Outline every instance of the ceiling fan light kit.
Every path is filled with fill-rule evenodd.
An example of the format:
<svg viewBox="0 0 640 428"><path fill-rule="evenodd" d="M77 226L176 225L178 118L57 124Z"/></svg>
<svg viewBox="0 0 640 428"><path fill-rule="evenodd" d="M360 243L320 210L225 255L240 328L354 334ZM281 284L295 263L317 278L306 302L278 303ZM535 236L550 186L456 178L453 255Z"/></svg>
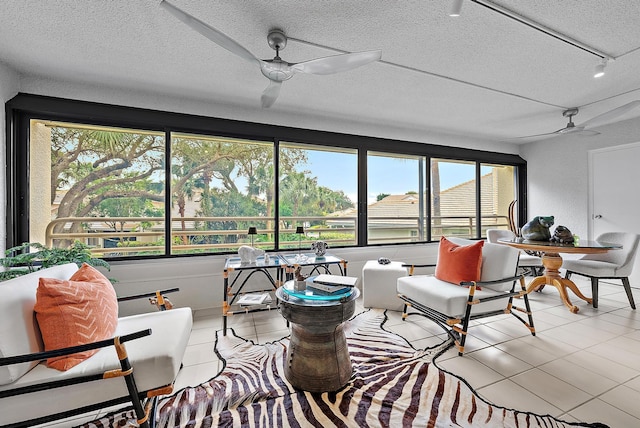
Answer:
<svg viewBox="0 0 640 428"><path fill-rule="evenodd" d="M299 73L322 75L348 71L381 59L381 50L366 51L360 52L341 54L315 59L298 63L289 63L280 58L279 53L286 47L287 37L281 29L272 29L267 36L267 41L270 47L277 52L273 59L263 60L258 58L237 42L225 34L194 17L168 2L164 0L159 5L172 15L205 37L234 54L251 62L258 64L263 75L269 79L269 85L263 92L261 98L262 107L267 108L274 104L279 94L282 82L290 79L294 74Z"/></svg>

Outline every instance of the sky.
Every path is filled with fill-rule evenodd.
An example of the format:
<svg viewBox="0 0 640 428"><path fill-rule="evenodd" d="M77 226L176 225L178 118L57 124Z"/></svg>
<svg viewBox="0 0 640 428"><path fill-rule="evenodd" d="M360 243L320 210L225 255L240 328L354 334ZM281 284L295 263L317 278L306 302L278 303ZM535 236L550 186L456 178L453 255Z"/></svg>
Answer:
<svg viewBox="0 0 640 428"><path fill-rule="evenodd" d="M381 193L392 194L404 194L410 191L418 191L418 164L416 160L395 159L373 156L369 158L368 198L369 203L375 202L377 195ZM357 158L356 154L350 154L316 151L307 151L308 162L303 168L311 171L311 176L318 178L318 184L334 190L342 189L354 203L357 199ZM475 178L475 169L473 164L440 163L441 189L445 189Z"/></svg>

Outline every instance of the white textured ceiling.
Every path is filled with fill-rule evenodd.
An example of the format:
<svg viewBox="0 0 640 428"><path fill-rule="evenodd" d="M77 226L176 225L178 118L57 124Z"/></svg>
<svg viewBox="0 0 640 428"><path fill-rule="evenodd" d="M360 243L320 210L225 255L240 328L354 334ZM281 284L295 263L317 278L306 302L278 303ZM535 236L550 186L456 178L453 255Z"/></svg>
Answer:
<svg viewBox="0 0 640 428"><path fill-rule="evenodd" d="M171 0L173 4L228 35L257 56L268 60L275 55L265 40L270 28L281 27L290 39L280 57L292 63L343 52L382 49L382 60L345 73L322 76L298 74L283 84L280 96L271 109L312 116L339 117L351 121L451 133L501 141L520 136L555 131L567 123L561 112L569 107L581 107L575 120L577 124L640 97L640 1L618 0L498 0L491 2L616 58L607 68L607 75L596 80L592 74L599 57L542 33L469 0L465 0L460 18L448 17L450 1L401 0L324 1L314 0ZM260 94L268 83L257 67L209 41L158 6L159 0L3 0L0 5L0 61L25 75L142 90L260 110ZM640 107L614 120L622 120L640 116ZM532 141L524 138L513 143Z"/></svg>

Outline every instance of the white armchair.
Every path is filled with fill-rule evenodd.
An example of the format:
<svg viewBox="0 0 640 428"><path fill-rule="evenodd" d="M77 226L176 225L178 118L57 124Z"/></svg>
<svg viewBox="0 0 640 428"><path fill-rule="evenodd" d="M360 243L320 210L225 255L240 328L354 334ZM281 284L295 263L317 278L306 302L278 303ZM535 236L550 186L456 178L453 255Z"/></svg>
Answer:
<svg viewBox="0 0 640 428"><path fill-rule="evenodd" d="M543 266L541 257L531 255L521 251L518 266L525 271L529 273L533 276L539 276L542 272L544 268ZM487 241L490 243L498 243L498 240L503 239L513 239L517 236L512 231L503 229L487 229Z"/></svg>
<svg viewBox="0 0 640 428"><path fill-rule="evenodd" d="M519 281L522 277L517 275L519 250L505 245L485 243L482 249L480 281L464 281L456 284L439 279L434 275L412 275L416 267L427 267L427 265L407 265L410 269L410 275L397 279L397 296L405 303L403 311L403 320L414 314L422 315L432 320L441 327L455 340L459 355L463 355L465 341L470 320L504 314L511 314L524 324L535 337L535 332L532 313L523 281ZM460 246L466 246L478 242L457 238L447 238L451 242ZM513 297L521 297L526 308L520 308L513 305ZM528 322L515 313L514 310L524 313L528 318ZM419 311L409 313L409 307ZM520 283L520 289L516 290L516 283ZM436 264L436 275L438 275L438 268Z"/></svg>
<svg viewBox="0 0 640 428"><path fill-rule="evenodd" d="M594 308L598 308L598 289L599 279L620 279L622 282L632 309L636 308L628 277L631 275L640 239L640 236L634 233L618 232L610 232L599 235L596 241L612 243L623 245L621 250L612 250L605 253L597 254L588 254L577 260L564 260L562 268L566 269L565 278L569 279L573 273L590 278L592 290L592 304Z"/></svg>

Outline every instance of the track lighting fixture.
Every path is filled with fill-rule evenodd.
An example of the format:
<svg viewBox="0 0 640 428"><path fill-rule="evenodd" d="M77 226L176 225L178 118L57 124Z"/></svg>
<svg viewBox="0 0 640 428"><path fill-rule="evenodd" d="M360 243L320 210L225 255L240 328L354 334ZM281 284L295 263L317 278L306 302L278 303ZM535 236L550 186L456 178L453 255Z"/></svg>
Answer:
<svg viewBox="0 0 640 428"><path fill-rule="evenodd" d="M461 11L463 3L463 0L452 0L451 8L449 14L449 16L453 17L457 17L460 16Z"/></svg>
<svg viewBox="0 0 640 428"><path fill-rule="evenodd" d="M605 72L605 68L608 62L607 58L603 58L595 67L594 74L594 78L598 78L604 76Z"/></svg>

